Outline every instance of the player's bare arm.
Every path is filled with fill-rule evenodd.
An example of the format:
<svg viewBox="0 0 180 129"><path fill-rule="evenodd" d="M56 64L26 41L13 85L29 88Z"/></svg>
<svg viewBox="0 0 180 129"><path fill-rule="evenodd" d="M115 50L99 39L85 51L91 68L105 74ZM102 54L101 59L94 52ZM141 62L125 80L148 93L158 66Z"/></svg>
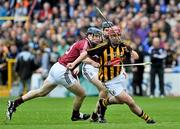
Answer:
<svg viewBox="0 0 180 129"><path fill-rule="evenodd" d="M84 59L87 57L87 51L85 51L80 54L80 55L74 62L70 63L67 64L67 68L72 69L79 63Z"/></svg>

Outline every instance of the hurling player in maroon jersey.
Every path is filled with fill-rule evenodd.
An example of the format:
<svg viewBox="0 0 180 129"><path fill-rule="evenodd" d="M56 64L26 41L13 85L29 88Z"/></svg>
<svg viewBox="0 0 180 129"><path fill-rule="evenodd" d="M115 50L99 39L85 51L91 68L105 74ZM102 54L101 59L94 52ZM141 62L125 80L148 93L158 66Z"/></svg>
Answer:
<svg viewBox="0 0 180 129"><path fill-rule="evenodd" d="M53 65L50 70L48 76L45 80L41 88L39 89L29 91L28 93L17 99L13 101L8 101L8 105L6 114L7 118L11 120L13 114L16 110L16 108L26 101L39 97L45 96L53 90L57 85L61 85L68 89L71 92L75 94L75 96L73 106L73 110L71 120L73 121L82 120L86 120L91 116L88 114L84 114L80 112L80 109L84 99L86 95L84 90L80 85L79 81L74 77L72 73L76 66L86 57L87 53L86 49L93 47L93 44L97 44L101 41L102 35L101 31L97 28L93 27L90 28L94 30L92 33L87 33L86 38L76 42L67 50L63 56L59 58L58 62Z"/></svg>

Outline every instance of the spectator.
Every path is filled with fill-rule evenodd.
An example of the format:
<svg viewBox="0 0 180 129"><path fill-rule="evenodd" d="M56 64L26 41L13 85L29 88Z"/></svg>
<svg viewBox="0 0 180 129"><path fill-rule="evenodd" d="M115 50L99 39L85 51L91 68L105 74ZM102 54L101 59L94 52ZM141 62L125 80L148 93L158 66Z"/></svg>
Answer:
<svg viewBox="0 0 180 129"><path fill-rule="evenodd" d="M152 46L149 51L150 56L151 58L151 62L152 62L150 75L151 79L151 93L150 98L153 98L155 94L155 82L156 74L158 75L159 79L160 94L161 95L159 96L163 98L165 94L164 91L164 59L165 59L167 55L166 51L162 48L160 48L160 39L156 37L154 38L153 38L152 42Z"/></svg>
<svg viewBox="0 0 180 129"><path fill-rule="evenodd" d="M169 44L167 43L166 42L164 49L165 47L166 53L167 51L167 56L165 60L165 67L167 68L171 68L175 66L176 64L175 53L176 52L171 49Z"/></svg>
<svg viewBox="0 0 180 129"><path fill-rule="evenodd" d="M44 78L47 76L50 66L50 53L51 51L48 44L45 39L41 38L43 39L40 39L39 44L42 54L41 61L41 72Z"/></svg>
<svg viewBox="0 0 180 129"><path fill-rule="evenodd" d="M18 53L18 49L15 43L11 43L9 47L9 49L8 58L13 59L15 59Z"/></svg>
<svg viewBox="0 0 180 129"><path fill-rule="evenodd" d="M52 12L50 4L47 2L46 1L43 5L43 10L40 11L39 16L39 20L42 21L47 20L50 15L52 15Z"/></svg>
<svg viewBox="0 0 180 129"><path fill-rule="evenodd" d="M76 0L69 0L68 3L67 9L68 13L68 15L71 19L73 17L75 8L76 8L77 4L76 5Z"/></svg>
<svg viewBox="0 0 180 129"><path fill-rule="evenodd" d="M2 3L4 2L0 3L0 17L3 17L8 15L8 11L5 5L5 4ZM0 25L1 25L6 21L1 20L0 21ZM7 3L6 1L5 3Z"/></svg>
<svg viewBox="0 0 180 129"><path fill-rule="evenodd" d="M15 16L27 16L28 12L28 10L29 2L26 0L22 0L24 1L19 0L18 2L17 0L15 11Z"/></svg>
<svg viewBox="0 0 180 129"><path fill-rule="evenodd" d="M7 83L7 53L6 49L7 49L5 45L5 41L1 39L0 40L0 75L1 77L2 85L6 85Z"/></svg>
<svg viewBox="0 0 180 129"><path fill-rule="evenodd" d="M55 43L52 47L52 52L50 54L50 66L52 66L56 61L57 63L57 61L59 57L58 48L56 44Z"/></svg>
<svg viewBox="0 0 180 129"><path fill-rule="evenodd" d="M147 13L149 14L153 14L155 11L156 0L149 0L147 5L148 9L147 7Z"/></svg>
<svg viewBox="0 0 180 129"><path fill-rule="evenodd" d="M29 49L28 45L24 45L23 50L23 51L19 53L16 59L15 70L20 78L19 87L19 95L22 96L25 89L27 86L26 92L30 90L30 81L33 71L35 71L38 67L39 66L35 64L35 57L30 51L29 53Z"/></svg>
<svg viewBox="0 0 180 129"><path fill-rule="evenodd" d="M148 36L148 34L150 31L148 18L147 17L143 17L142 19L141 17L140 27L141 28L137 29L137 35L141 38L141 42L144 48L146 47L145 44L143 44L145 40Z"/></svg>
<svg viewBox="0 0 180 129"><path fill-rule="evenodd" d="M142 86L143 76L144 70L144 66L134 66L132 70L133 70L133 79L132 83L133 87L133 94L139 96L143 96ZM138 53L139 57L139 59L134 60L134 63L143 63L144 61L144 56L143 45L142 47L140 37L137 36L135 39L135 48L134 50Z"/></svg>
<svg viewBox="0 0 180 129"><path fill-rule="evenodd" d="M10 35L10 40L14 42L19 52L20 50L21 52L22 47L22 43L20 39L18 39L17 35L16 30L11 30Z"/></svg>
<svg viewBox="0 0 180 129"><path fill-rule="evenodd" d="M67 45L65 39L62 39L59 45L58 46L58 52L61 57L69 47L68 43Z"/></svg>

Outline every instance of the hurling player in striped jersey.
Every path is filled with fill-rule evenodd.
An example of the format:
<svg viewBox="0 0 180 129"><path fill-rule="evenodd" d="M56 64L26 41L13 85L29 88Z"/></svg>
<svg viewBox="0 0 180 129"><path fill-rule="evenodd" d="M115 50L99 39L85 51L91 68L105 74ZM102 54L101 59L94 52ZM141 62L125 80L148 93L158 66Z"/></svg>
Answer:
<svg viewBox="0 0 180 129"><path fill-rule="evenodd" d="M99 71L98 75L100 80L104 83L104 85L112 96L111 96L106 99L100 99L99 101L99 105L98 112L100 114L99 119L103 122L107 122L104 118L105 112L107 108L108 105L115 104L127 104L130 110L135 114L143 119L148 123L146 124L154 124L155 122L152 118L143 111L139 105L137 105L133 98L126 92L125 87L126 75L124 70L122 66L125 61L130 58L136 59L140 58L139 57L136 51L132 50L132 48L124 43L124 41L120 39L121 33L121 29L117 26L112 26L108 31L108 38L109 38L108 42L103 44L103 45L100 44L95 47L88 50L88 55L92 57L92 56L97 55L99 58L99 65L100 63Z"/></svg>

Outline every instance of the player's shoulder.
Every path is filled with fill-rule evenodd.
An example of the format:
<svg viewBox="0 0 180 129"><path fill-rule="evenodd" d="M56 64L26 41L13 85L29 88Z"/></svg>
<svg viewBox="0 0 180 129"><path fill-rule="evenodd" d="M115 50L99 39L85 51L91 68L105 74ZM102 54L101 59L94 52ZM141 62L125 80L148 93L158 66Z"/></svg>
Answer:
<svg viewBox="0 0 180 129"><path fill-rule="evenodd" d="M77 47L80 48L88 45L88 40L84 39L82 39L77 41L73 44Z"/></svg>
<svg viewBox="0 0 180 129"><path fill-rule="evenodd" d="M88 41L86 39L82 39L75 42L75 43L80 45L83 44L87 43Z"/></svg>

